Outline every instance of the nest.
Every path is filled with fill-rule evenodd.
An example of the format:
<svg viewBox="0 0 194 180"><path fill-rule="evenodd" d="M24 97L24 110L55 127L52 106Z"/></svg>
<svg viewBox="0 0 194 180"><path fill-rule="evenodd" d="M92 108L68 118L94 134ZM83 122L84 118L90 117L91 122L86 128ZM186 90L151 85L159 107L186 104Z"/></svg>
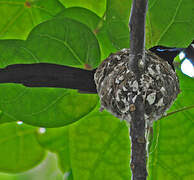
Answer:
<svg viewBox="0 0 194 180"><path fill-rule="evenodd" d="M154 120L159 120L170 107L176 98L180 91L179 86L179 82L178 78L172 68L168 63L168 62L160 58L160 57L148 50L145 51L145 59L144 68L139 77L141 78L137 78L136 72L132 71L129 65L130 59L130 49L124 49L116 53L112 54L106 59L105 59L97 69L94 78L97 87L97 91L99 95L101 103L101 109L105 109L111 113L115 116L122 120L127 120L129 123L131 119L131 114L135 107L134 105L138 96L142 96L144 104L145 112L144 116L146 121L150 124L152 124Z"/></svg>

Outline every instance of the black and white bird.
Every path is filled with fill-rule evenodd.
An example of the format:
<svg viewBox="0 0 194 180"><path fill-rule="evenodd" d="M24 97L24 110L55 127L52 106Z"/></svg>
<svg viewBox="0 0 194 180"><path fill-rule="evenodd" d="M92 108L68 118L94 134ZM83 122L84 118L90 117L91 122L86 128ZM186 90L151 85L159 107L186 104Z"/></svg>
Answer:
<svg viewBox="0 0 194 180"><path fill-rule="evenodd" d="M101 103L101 108L106 109L118 118L130 121L131 108L140 94L143 97L145 106L145 119L152 124L153 120L159 119L171 105L176 98L179 92L179 82L175 72L175 69L173 65L173 60L180 52L184 50L183 48L175 48L160 46L156 46L145 51L145 60L144 69L142 72L140 80L137 80L134 72L129 68L130 54L130 49L125 48L118 52L112 54L99 65L99 67L93 70L88 70L77 68L54 64L45 63L25 64L18 64L8 65L7 67L0 69L0 83L18 83L28 87L48 87L65 88L76 89L82 93L98 93Z"/></svg>
<svg viewBox="0 0 194 180"><path fill-rule="evenodd" d="M18 83L28 87L49 87L64 88L77 89L81 92L90 93L97 93L96 86L94 79L94 75L97 69L92 70L88 70L77 68L56 64L48 63L35 63L33 64L16 64L8 65L7 67L0 69L0 83ZM160 57L162 59L170 64L174 71L173 61L176 56L184 49L182 48L172 48L161 46L155 46L149 49L149 50Z"/></svg>

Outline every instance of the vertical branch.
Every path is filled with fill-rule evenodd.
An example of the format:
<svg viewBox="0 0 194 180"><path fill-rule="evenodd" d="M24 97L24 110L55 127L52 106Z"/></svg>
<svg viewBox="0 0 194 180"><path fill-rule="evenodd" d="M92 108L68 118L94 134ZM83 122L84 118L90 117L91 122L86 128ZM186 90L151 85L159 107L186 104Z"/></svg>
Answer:
<svg viewBox="0 0 194 180"><path fill-rule="evenodd" d="M139 68L138 67L139 60L142 59L142 58L144 54L145 36L145 21L147 6L147 0L133 0L129 25L130 31L130 47L133 60L131 62L130 66L131 66L133 70L138 71Z"/></svg>
<svg viewBox="0 0 194 180"><path fill-rule="evenodd" d="M144 111L143 95L141 94L139 95L138 95L135 103L135 107L131 117L132 117L130 125L131 146L131 164L132 176L132 180L146 180L147 176L146 163L146 154L147 156L146 147L146 142L145 135L146 131L144 115ZM133 3L131 13L130 21L129 25L130 29L130 51L131 49L129 66L132 71L136 74L138 81L139 84L140 82L140 76L142 69L143 66L139 66L144 64L144 57L145 35L145 21L147 5L147 0L133 0Z"/></svg>

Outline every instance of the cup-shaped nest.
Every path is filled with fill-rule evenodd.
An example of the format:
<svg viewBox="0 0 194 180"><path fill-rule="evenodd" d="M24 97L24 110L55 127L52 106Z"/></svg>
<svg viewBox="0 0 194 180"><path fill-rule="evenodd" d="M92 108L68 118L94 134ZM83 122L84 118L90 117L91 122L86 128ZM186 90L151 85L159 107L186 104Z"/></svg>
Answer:
<svg viewBox="0 0 194 180"><path fill-rule="evenodd" d="M101 108L107 110L120 119L130 122L131 118L131 114L135 109L134 105L136 101L138 96L142 96L144 104L145 113L144 116L146 121L150 124L152 124L154 120L157 120L162 117L166 110L168 110L176 98L180 91L179 86L179 81L174 71L167 61L164 60L155 54L148 50L145 51L145 56L144 69L140 72L141 74L137 76L137 72L133 72L129 66L130 58L130 49L123 49L116 53L112 54L106 59L105 59L97 69L94 77L101 103Z"/></svg>

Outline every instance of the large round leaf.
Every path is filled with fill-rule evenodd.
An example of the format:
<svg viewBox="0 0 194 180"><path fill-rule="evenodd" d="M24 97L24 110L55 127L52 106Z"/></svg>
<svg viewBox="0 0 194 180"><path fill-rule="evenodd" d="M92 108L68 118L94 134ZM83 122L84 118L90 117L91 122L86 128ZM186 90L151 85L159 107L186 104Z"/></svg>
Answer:
<svg viewBox="0 0 194 180"><path fill-rule="evenodd" d="M6 39L17 38L25 39L30 31L34 27L38 24L46 20L50 19L54 16L59 12L64 9L63 5L57 0L35 0L37 1L31 0L17 0L19 1L11 0L1 0L0 3L0 38Z"/></svg>
<svg viewBox="0 0 194 180"><path fill-rule="evenodd" d="M146 41L147 47L150 47L156 45L162 45L174 47L185 47L189 45L187 44L190 44L194 37L193 38L194 26L194 17L193 0L188 0L184 1L180 0L176 0L170 1L166 0L158 1L154 0L150 0L149 3L147 17Z"/></svg>
<svg viewBox="0 0 194 180"><path fill-rule="evenodd" d="M67 127L63 128L46 129L46 132L38 135L39 140L41 145L45 148L57 153L59 160L60 166L63 172L71 172L74 179L91 180L89 179L97 180L101 179L106 180L112 179L117 180L130 179L130 169L129 167L130 149L128 131L128 129L124 121L122 122L107 112L99 112L99 105L97 108L78 122Z"/></svg>
<svg viewBox="0 0 194 180"><path fill-rule="evenodd" d="M66 18L57 18L43 23L34 28L26 41L18 40L0 40L0 64L2 68L10 64L25 63L33 63L44 62L55 63L65 65L72 65L82 67L86 64L88 64L94 67L100 62L100 54L98 42L91 30L85 25L74 20ZM0 84L0 90L1 94L0 99L0 105L2 114L0 122L14 121L21 120L26 123L38 126L54 127L61 126L74 122L88 113L94 108L99 98L95 95L79 94L74 91L64 89L50 88L30 88L15 84Z"/></svg>
<svg viewBox="0 0 194 180"><path fill-rule="evenodd" d="M5 123L7 124L2 124L0 127L0 171L5 172L11 172L13 173L25 171L35 166L41 162L45 156L45 151L38 143L36 139L36 133L37 129L33 127L18 123Z"/></svg>

